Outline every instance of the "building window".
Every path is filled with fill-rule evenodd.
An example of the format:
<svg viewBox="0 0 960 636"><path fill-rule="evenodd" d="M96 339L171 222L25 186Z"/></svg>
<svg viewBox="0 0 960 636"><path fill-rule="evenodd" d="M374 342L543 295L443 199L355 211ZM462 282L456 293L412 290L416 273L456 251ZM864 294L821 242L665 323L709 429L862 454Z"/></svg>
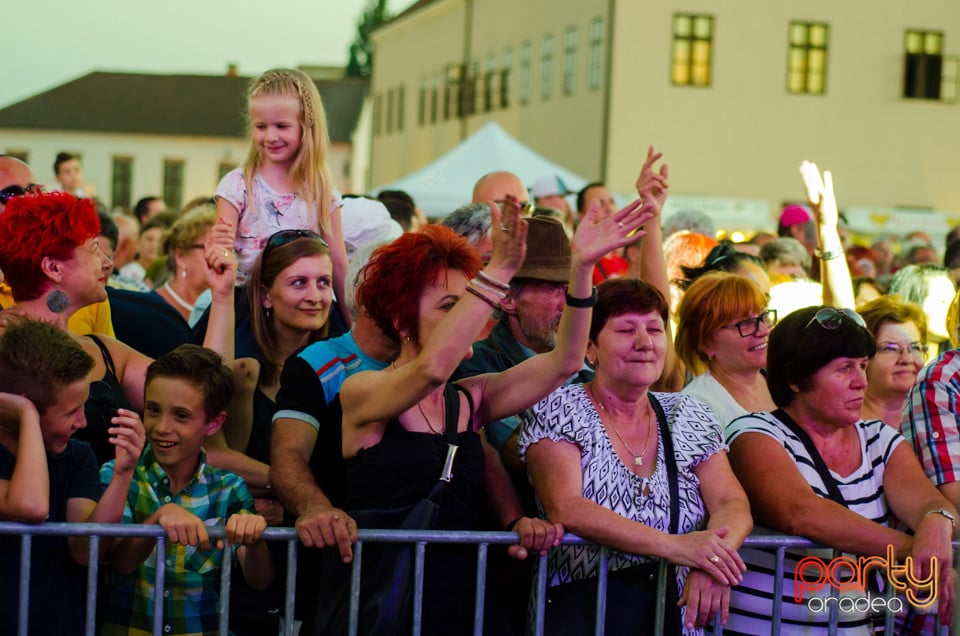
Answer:
<svg viewBox="0 0 960 636"><path fill-rule="evenodd" d="M421 81L418 94L418 107L417 116L418 126L422 127L425 125L426 117L426 108L427 82L425 78L421 78Z"/></svg>
<svg viewBox="0 0 960 636"><path fill-rule="evenodd" d="M163 171L163 199L168 207L178 210L182 207L183 191L184 165L184 161L180 160L165 160Z"/></svg>
<svg viewBox="0 0 960 636"><path fill-rule="evenodd" d="M528 41L521 44L519 58L519 85L518 96L520 105L525 105L529 103L530 94L531 66L532 47Z"/></svg>
<svg viewBox="0 0 960 636"><path fill-rule="evenodd" d="M553 37L550 33L544 36L542 46L542 60L540 90L542 100L546 100L550 98L552 91L553 67Z"/></svg>
<svg viewBox="0 0 960 636"><path fill-rule="evenodd" d="M460 108L458 112L458 117L466 117L476 113L476 101L480 79L479 64L478 60L473 60L469 68L469 72L465 69L462 83Z"/></svg>
<svg viewBox="0 0 960 636"><path fill-rule="evenodd" d="M510 91L509 93L510 78L512 70L512 50L508 48L504 50L503 59L503 65L500 74L500 107L504 109L509 108L509 101Z"/></svg>
<svg viewBox="0 0 960 636"><path fill-rule="evenodd" d="M394 114L394 91L392 88L387 90L386 105L386 113L385 130L386 134L390 134L393 130Z"/></svg>
<svg viewBox="0 0 960 636"><path fill-rule="evenodd" d="M565 95L572 95L575 89L576 77L576 59L577 31L576 27L569 27L564 34L563 82L563 91Z"/></svg>
<svg viewBox="0 0 960 636"><path fill-rule="evenodd" d="M439 87L439 76L435 74L434 77L431 89L430 102L430 123L434 125L437 121L438 115Z"/></svg>
<svg viewBox="0 0 960 636"><path fill-rule="evenodd" d="M496 68L496 58L495 54L491 53L487 55L485 71L483 77L483 111L488 112L492 111L496 103L495 96L495 81L497 73Z"/></svg>
<svg viewBox="0 0 960 636"><path fill-rule="evenodd" d="M672 84L680 86L709 86L711 82L712 45L713 29L713 17L706 15L682 14L673 14Z"/></svg>
<svg viewBox="0 0 960 636"><path fill-rule="evenodd" d="M404 102L405 100L405 89L402 85L397 88L396 105L396 129L398 133L403 131L404 124L405 108Z"/></svg>
<svg viewBox="0 0 960 636"><path fill-rule="evenodd" d="M821 95L825 93L826 83L827 52L829 32L829 26L824 23L797 22L790 22L788 35L789 41L787 79L787 92L795 94L812 94Z"/></svg>
<svg viewBox="0 0 960 636"><path fill-rule="evenodd" d="M132 157L126 156L114 156L112 162L111 203L113 207L120 207L127 211L131 211L132 195L132 173L133 161Z"/></svg>
<svg viewBox="0 0 960 636"><path fill-rule="evenodd" d="M227 174L238 167L238 164L234 162L221 161L218 166L218 181L220 180Z"/></svg>
<svg viewBox="0 0 960 636"><path fill-rule="evenodd" d="M943 47L944 33L939 31L906 30L905 37L904 81L903 96L907 98L929 99L936 100L940 99L941 93L941 83L943 68Z"/></svg>
<svg viewBox="0 0 960 636"><path fill-rule="evenodd" d="M373 120L373 136L375 137L381 135L381 121L382 99L380 94L375 94L373 102L373 112L372 116Z"/></svg>
<svg viewBox="0 0 960 636"><path fill-rule="evenodd" d="M590 33L590 44L588 74L588 85L591 90L597 89L601 86L602 74L603 48L603 19L598 17L591 20Z"/></svg>

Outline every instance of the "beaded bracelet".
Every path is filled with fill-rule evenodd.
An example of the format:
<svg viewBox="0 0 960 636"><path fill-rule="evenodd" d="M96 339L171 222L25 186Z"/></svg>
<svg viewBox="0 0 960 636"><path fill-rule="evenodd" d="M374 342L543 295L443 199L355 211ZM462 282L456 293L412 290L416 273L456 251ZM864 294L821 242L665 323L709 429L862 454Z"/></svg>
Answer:
<svg viewBox="0 0 960 636"><path fill-rule="evenodd" d="M591 308L596 305L598 296L596 287L594 286L590 297L584 298L580 298L572 296L568 293L566 293L565 301L568 306L576 308Z"/></svg>
<svg viewBox="0 0 960 636"><path fill-rule="evenodd" d="M495 310L499 310L499 305L484 294L468 284L466 291L479 298Z"/></svg>
<svg viewBox="0 0 960 636"><path fill-rule="evenodd" d="M477 272L477 277L478 277L485 282L505 292L509 292L510 288L509 284L500 281L492 277L487 274L482 270Z"/></svg>

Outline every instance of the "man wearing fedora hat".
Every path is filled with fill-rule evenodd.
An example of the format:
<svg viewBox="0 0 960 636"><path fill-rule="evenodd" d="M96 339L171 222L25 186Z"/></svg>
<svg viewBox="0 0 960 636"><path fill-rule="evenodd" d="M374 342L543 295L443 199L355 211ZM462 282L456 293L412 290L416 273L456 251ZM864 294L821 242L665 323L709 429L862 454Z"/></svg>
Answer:
<svg viewBox="0 0 960 636"><path fill-rule="evenodd" d="M562 224L553 219L545 217L528 218L527 253L523 264L510 283L510 290L500 305L504 316L485 339L474 344L472 357L461 363L458 371L459 377L468 377L484 373L503 371L537 354L552 350L556 344L558 326L565 302L566 289L571 263L571 245ZM521 421L518 414L485 425L485 433L488 440L501 454L505 465L511 470L523 471L516 450L516 440ZM593 374L586 365L580 373L571 377L569 381L588 381Z"/></svg>

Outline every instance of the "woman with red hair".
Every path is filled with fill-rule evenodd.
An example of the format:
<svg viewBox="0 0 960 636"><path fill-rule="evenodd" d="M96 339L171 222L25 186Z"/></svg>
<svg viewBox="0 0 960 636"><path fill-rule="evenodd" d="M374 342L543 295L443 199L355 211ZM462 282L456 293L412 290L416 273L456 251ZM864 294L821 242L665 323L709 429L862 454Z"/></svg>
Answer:
<svg viewBox="0 0 960 636"><path fill-rule="evenodd" d="M56 192L10 200L0 218L0 266L12 290L16 305L3 313L6 318L21 316L46 321L66 331L69 317L80 308L106 299L105 283L110 267L109 257L100 250L98 238L100 227L94 202L64 193ZM118 407L142 412L146 369L152 360L119 341L102 335L77 337L83 348L95 359L89 397L85 405L86 427L76 437L90 442L100 464L114 458L115 453L107 432ZM217 240L221 229L207 247L206 262L216 310L217 329L208 329L205 344L220 353L229 364L233 357L233 291L236 263L229 241Z"/></svg>
<svg viewBox="0 0 960 636"><path fill-rule="evenodd" d="M510 280L525 260L527 223L519 217L519 206L506 204L502 221L497 206L491 205L494 254L484 270L475 251L447 227L431 226L403 236L374 252L365 270L365 278L357 290L357 299L385 333L395 335L401 343L398 359L385 370L360 372L348 377L341 388L343 448L347 479L346 510L385 510L411 506L426 497L442 472L447 456L447 426L455 430L457 451L452 464L451 496L441 502L436 527L449 530L477 529L485 495L503 487L484 463L487 444L478 431L485 423L522 412L582 368L595 290L590 286L593 267L602 256L636 239L629 235L652 215L637 201L604 221L591 211L573 236L571 274L556 347L501 373L482 374L452 384L447 382L461 361L471 354L471 344L505 294ZM475 550L433 545L427 551L424 590L423 634L468 633L472 627ZM516 530L532 549L544 553L561 538L563 529L546 521L522 517L518 501L511 512L498 511L508 530ZM516 549L515 556L526 556L525 549ZM365 281L378 280L376 289Z"/></svg>

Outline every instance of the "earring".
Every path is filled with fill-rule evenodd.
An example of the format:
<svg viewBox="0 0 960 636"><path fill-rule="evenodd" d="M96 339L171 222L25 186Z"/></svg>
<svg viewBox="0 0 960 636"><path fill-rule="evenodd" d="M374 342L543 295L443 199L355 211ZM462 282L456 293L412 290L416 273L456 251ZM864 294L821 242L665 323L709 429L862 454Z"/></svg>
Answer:
<svg viewBox="0 0 960 636"><path fill-rule="evenodd" d="M266 318L269 319L272 317L272 308L268 307L266 307L264 311Z"/></svg>
<svg viewBox="0 0 960 636"><path fill-rule="evenodd" d="M182 271L182 278L185 279L187 278L187 271L185 267Z"/></svg>
<svg viewBox="0 0 960 636"><path fill-rule="evenodd" d="M586 361L587 365L592 369L596 369L596 361L593 360L587 357Z"/></svg>

